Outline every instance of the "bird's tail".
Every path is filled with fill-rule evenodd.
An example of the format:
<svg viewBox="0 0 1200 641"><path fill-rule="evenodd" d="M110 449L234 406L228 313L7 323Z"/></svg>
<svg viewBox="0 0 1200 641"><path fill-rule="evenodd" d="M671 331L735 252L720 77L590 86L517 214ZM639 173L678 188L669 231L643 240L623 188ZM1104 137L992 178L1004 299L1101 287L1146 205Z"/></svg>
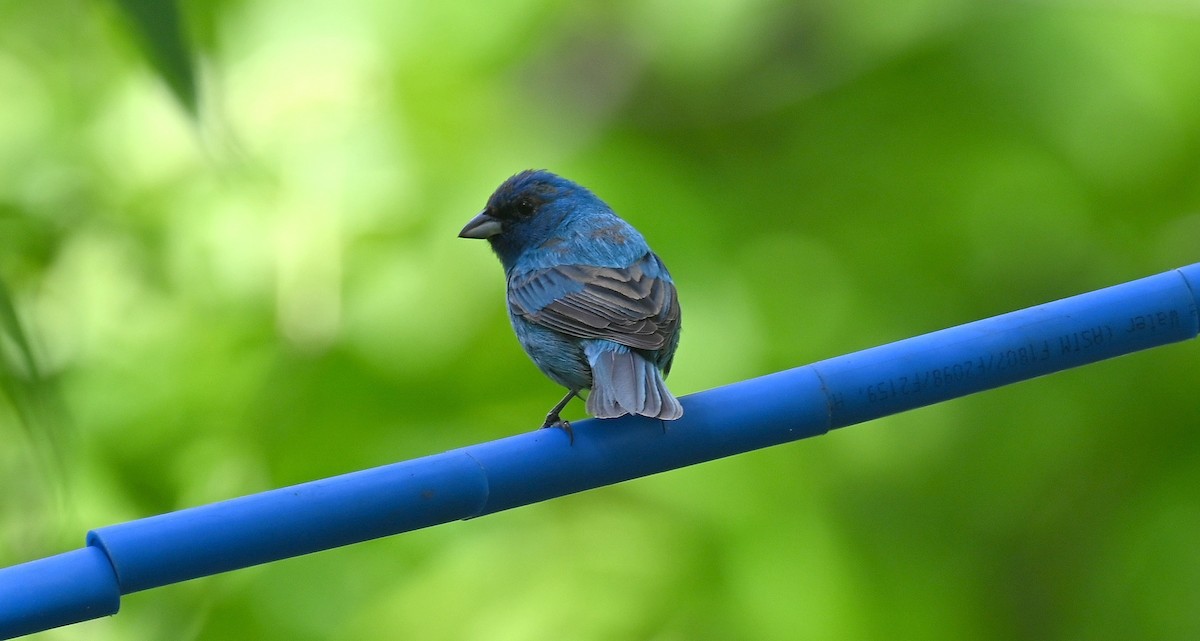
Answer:
<svg viewBox="0 0 1200 641"><path fill-rule="evenodd" d="M655 365L639 354L621 345L605 341L586 345L585 352L592 369L593 386L587 400L587 412L598 418L613 418L629 414L669 420L679 419L683 413L681 405L666 387L663 377Z"/></svg>

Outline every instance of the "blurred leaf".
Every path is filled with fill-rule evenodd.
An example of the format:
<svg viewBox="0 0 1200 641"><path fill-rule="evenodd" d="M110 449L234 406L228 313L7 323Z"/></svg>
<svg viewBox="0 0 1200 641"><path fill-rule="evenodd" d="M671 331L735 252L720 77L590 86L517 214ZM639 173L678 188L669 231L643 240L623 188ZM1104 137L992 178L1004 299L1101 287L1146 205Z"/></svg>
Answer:
<svg viewBox="0 0 1200 641"><path fill-rule="evenodd" d="M22 424L34 440L48 444L54 451L53 459L57 460L60 453L57 445L60 441L55 430L60 423L58 411L61 407L55 392L39 368L27 334L18 316L8 286L0 280L0 339L13 347L12 354L8 350L0 351L0 388L13 406Z"/></svg>
<svg viewBox="0 0 1200 641"><path fill-rule="evenodd" d="M29 378L36 380L40 378L36 365L36 360L33 355L30 343L17 315L7 284L0 280L0 329L12 342L16 348ZM5 371L3 372L6 377L12 373L7 370L12 366L5 360L4 363Z"/></svg>
<svg viewBox="0 0 1200 641"><path fill-rule="evenodd" d="M141 41L148 59L179 101L191 115L196 116L198 105L198 94L192 46L184 30L179 4L176 0L115 0L118 6Z"/></svg>

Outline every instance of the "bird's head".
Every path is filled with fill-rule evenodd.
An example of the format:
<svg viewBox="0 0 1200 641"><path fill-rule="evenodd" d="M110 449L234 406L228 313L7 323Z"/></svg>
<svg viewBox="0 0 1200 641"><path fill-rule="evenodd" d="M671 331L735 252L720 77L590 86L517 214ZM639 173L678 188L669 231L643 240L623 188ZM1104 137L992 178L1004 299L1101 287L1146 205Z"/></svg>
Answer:
<svg viewBox="0 0 1200 641"><path fill-rule="evenodd" d="M462 238L487 239L507 268L526 249L538 246L551 238L564 220L576 209L571 203L578 199L590 200L595 197L580 185L544 170L527 170L513 176L500 185L490 197L483 211L469 221L459 234Z"/></svg>

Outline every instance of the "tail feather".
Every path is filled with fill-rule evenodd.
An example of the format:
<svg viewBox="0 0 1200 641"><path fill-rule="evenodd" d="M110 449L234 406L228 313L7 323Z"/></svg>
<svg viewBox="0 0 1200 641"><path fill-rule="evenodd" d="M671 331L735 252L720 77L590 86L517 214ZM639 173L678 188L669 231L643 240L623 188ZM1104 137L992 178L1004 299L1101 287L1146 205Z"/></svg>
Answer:
<svg viewBox="0 0 1200 641"><path fill-rule="evenodd" d="M658 384L651 384L642 386L641 406L643 415L657 417L662 409L662 398ZM653 375L661 380L658 371L652 367Z"/></svg>
<svg viewBox="0 0 1200 641"><path fill-rule="evenodd" d="M668 420L679 419L683 413L681 405L667 388L660 372L650 361L625 347L606 342L589 345L585 350L592 370L593 386L587 401L587 412L598 418L613 418L629 414L634 414Z"/></svg>

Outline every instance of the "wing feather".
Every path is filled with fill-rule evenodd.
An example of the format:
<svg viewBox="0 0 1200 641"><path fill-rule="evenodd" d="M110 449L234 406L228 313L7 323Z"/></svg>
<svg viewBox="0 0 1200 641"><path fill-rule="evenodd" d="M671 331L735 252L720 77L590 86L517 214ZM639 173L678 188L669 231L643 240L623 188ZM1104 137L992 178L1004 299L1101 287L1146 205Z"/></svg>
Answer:
<svg viewBox="0 0 1200 641"><path fill-rule="evenodd" d="M563 265L540 269L514 277L510 282L509 303L514 312L529 321L577 338L586 339L607 339L639 350L660 350L673 342L678 331L680 315L676 291L659 259L652 253L647 253L641 260L626 268L571 265Z"/></svg>

